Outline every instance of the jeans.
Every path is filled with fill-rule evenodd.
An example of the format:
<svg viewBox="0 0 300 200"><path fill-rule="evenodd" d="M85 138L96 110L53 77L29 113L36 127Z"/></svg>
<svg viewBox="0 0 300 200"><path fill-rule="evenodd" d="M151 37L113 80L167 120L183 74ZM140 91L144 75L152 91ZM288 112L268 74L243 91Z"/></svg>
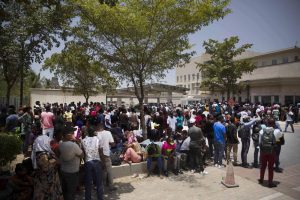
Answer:
<svg viewBox="0 0 300 200"><path fill-rule="evenodd" d="M91 160L93 161L89 161L85 162L85 182L85 200L91 200L92 185L93 181L97 188L97 199L99 200L103 200L103 193L102 174L102 169L101 162L98 160Z"/></svg>
<svg viewBox="0 0 300 200"><path fill-rule="evenodd" d="M224 153L225 144L217 142L218 141L215 141L214 146L215 151L214 154L214 164L222 165L222 160Z"/></svg>
<svg viewBox="0 0 300 200"><path fill-rule="evenodd" d="M73 173L68 173L61 171L61 182L63 194L64 200L73 200L75 199L76 187L78 186L79 178L79 172Z"/></svg>
<svg viewBox="0 0 300 200"><path fill-rule="evenodd" d="M148 174L152 173L151 172L152 162L155 161L156 161L158 166L159 172L159 176L161 173L163 168L162 157L147 157L147 166Z"/></svg>
<svg viewBox="0 0 300 200"><path fill-rule="evenodd" d="M286 121L285 129L285 133L287 131L288 125L290 125L292 130L292 132L294 132L293 121Z"/></svg>
<svg viewBox="0 0 300 200"><path fill-rule="evenodd" d="M258 164L258 158L259 150L258 146L259 148L259 142L254 142L253 140L254 146L254 160L253 164L256 166L258 166L259 162Z"/></svg>
<svg viewBox="0 0 300 200"><path fill-rule="evenodd" d="M55 128L50 128L46 129L43 129L43 135L48 135L50 139L53 139L54 129Z"/></svg>
<svg viewBox="0 0 300 200"><path fill-rule="evenodd" d="M281 145L275 145L274 149L275 151L275 167L278 168L279 168L280 162L279 158L280 156L281 149Z"/></svg>
<svg viewBox="0 0 300 200"><path fill-rule="evenodd" d="M177 170L179 170L180 166L180 155L173 155L175 156L165 157L163 159L164 163L163 167L165 172L169 170L167 169L171 167L168 165L173 164L172 167L172 169Z"/></svg>
<svg viewBox="0 0 300 200"><path fill-rule="evenodd" d="M260 180L264 180L264 176L267 165L268 165L268 177L269 175L268 180L270 185L273 181L273 168L275 155L272 153L262 153L261 151L261 161L260 176Z"/></svg>
<svg viewBox="0 0 300 200"><path fill-rule="evenodd" d="M242 165L246 165L248 164L247 161L247 155L249 150L250 144L250 138L245 138L241 140L242 142L242 149L241 153Z"/></svg>
<svg viewBox="0 0 300 200"><path fill-rule="evenodd" d="M103 179L104 185L108 180L108 185L109 187L113 187L113 182L112 169L112 165L111 158L108 156L104 156L104 159L102 164L103 168Z"/></svg>

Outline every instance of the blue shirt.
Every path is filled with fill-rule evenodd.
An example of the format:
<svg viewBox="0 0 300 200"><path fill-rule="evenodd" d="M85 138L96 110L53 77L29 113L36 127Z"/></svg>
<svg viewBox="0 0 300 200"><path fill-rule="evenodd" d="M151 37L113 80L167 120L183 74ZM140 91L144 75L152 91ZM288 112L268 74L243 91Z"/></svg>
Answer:
<svg viewBox="0 0 300 200"><path fill-rule="evenodd" d="M216 122L216 124L215 122L213 126L214 134L214 140L219 143L224 144L225 144L225 136L224 138L226 131L225 126L221 123L220 122Z"/></svg>

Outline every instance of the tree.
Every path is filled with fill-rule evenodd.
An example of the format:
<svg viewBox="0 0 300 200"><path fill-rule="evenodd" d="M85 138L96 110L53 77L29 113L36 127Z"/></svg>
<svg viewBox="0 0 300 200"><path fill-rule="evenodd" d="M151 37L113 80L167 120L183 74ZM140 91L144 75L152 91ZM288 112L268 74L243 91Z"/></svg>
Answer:
<svg viewBox="0 0 300 200"><path fill-rule="evenodd" d="M87 53L85 46L74 42L68 42L66 46L62 53L56 53L51 56L51 58L47 58L43 67L43 69L48 69L52 72L63 81L63 85L67 87L73 87L76 94L82 94L85 98L88 104L89 97L97 94L102 91L112 88L116 88L116 80L111 77L107 69L98 61L92 56Z"/></svg>
<svg viewBox="0 0 300 200"><path fill-rule="evenodd" d="M14 74L14 76L8 76L9 78L5 79L7 84L7 99L9 103L10 88L16 83L17 79L20 80L20 104L22 105L23 101L24 77L33 62L41 62L46 51L51 49L54 44L58 46L60 44L57 36L61 36L64 40L66 36L65 26L69 24L72 16L72 7L60 0L54 1L33 0L31 1L13 1L5 0L1 1L0 10L1 19L0 20L0 64L1 70L8 74Z"/></svg>
<svg viewBox="0 0 300 200"><path fill-rule="evenodd" d="M141 121L142 129L145 130L144 115L144 110L143 106L145 94L144 87L145 83L149 82L153 79L160 79L164 77L167 70L171 69L189 59L194 52L188 51L191 46L188 39L188 35L197 31L214 20L224 17L229 11L226 7L230 1L226 0L205 0L201 1L181 0L126 0L114 6L109 6L105 4L101 4L98 0L73 0L80 10L80 26L87 30L89 34L85 35L85 39L90 38L90 47L95 51L96 55L104 59L105 63L113 70L114 74L122 80L133 85L137 99L138 99L141 112ZM145 132L144 137L146 138Z"/></svg>
<svg viewBox="0 0 300 200"><path fill-rule="evenodd" d="M219 42L215 40L211 39L202 43L205 49L207 54L211 56L210 60L197 66L200 70L200 72L205 76L201 83L201 87L208 87L212 91L216 90L220 90L222 93L227 92L227 99L230 99L230 92L236 92L239 87L239 84L237 84L238 79L240 79L243 73L249 73L253 71L256 67L247 59L235 60L235 57L242 54L246 49L251 48L252 44L244 44L237 48L236 46L240 39L236 36L228 38L226 38L223 42Z"/></svg>

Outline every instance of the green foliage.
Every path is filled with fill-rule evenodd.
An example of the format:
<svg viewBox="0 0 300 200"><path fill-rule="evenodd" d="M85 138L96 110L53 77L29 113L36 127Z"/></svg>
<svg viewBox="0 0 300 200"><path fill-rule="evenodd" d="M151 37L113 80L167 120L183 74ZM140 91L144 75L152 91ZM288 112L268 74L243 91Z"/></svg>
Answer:
<svg viewBox="0 0 300 200"><path fill-rule="evenodd" d="M240 85L236 82L241 78L243 73L249 73L253 71L256 67L247 59L235 60L235 57L243 53L246 49L251 48L252 44L244 44L237 48L236 46L240 39L236 36L233 37L227 38L222 42L219 42L215 40L210 39L202 45L205 47L206 53L212 56L210 60L202 64L198 64L197 68L198 67L204 76L204 78L201 83L201 87L206 87L213 91L218 90L222 92L227 92L227 98L231 97L230 96L230 92L236 92Z"/></svg>
<svg viewBox="0 0 300 200"><path fill-rule="evenodd" d="M165 77L166 71L180 65L186 61L192 56L194 52L189 51L191 46L188 39L189 34L194 33L210 23L214 20L222 18L230 12L226 7L230 0L205 0L201 1L183 0L125 0L115 6L99 3L99 0L71 0L77 5L80 12L80 20L78 26L78 31L87 30L82 36L89 47L114 73L120 80L133 85L137 98L142 109L144 99L144 84L153 80L161 79ZM141 119L144 120L143 111L141 108ZM143 120L140 124L144 125Z"/></svg>
<svg viewBox="0 0 300 200"><path fill-rule="evenodd" d="M87 103L90 96L96 95L98 93L107 89L116 87L116 80L110 76L108 70L98 61L92 56L88 54L87 50L84 46L79 44L75 42L70 42L66 44L65 49L60 53L53 54L50 58L46 59L43 69L48 69L52 72L63 81L63 86L70 86L74 88L75 93L84 95L85 96Z"/></svg>
<svg viewBox="0 0 300 200"><path fill-rule="evenodd" d="M4 74L4 81L6 82L7 98L9 101L10 91L16 82L20 80L20 96L23 97L23 80L32 63L36 62L40 63L44 58L45 51L52 49L53 45L59 46L58 36L65 39L67 35L66 27L70 22L71 17L73 16L72 7L60 0L54 1L33 0L31 1L2 1L0 7L0 72Z"/></svg>
<svg viewBox="0 0 300 200"><path fill-rule="evenodd" d="M0 166L3 166L12 161L16 158L16 157L21 151L21 146L22 142L19 137L13 134L0 133L0 156L1 154L0 161Z"/></svg>

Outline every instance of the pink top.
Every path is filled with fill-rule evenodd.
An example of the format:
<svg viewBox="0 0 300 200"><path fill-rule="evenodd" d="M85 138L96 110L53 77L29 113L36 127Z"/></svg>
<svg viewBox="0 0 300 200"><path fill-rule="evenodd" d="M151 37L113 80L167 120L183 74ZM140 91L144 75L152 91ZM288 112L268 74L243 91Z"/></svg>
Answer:
<svg viewBox="0 0 300 200"><path fill-rule="evenodd" d="M51 112L42 112L41 114L41 118L42 128L45 129L54 128L53 123L54 118L54 114Z"/></svg>
<svg viewBox="0 0 300 200"><path fill-rule="evenodd" d="M162 150L163 154L169 156L173 150L174 152L176 148L176 143L168 144L170 143L164 142L162 146Z"/></svg>

